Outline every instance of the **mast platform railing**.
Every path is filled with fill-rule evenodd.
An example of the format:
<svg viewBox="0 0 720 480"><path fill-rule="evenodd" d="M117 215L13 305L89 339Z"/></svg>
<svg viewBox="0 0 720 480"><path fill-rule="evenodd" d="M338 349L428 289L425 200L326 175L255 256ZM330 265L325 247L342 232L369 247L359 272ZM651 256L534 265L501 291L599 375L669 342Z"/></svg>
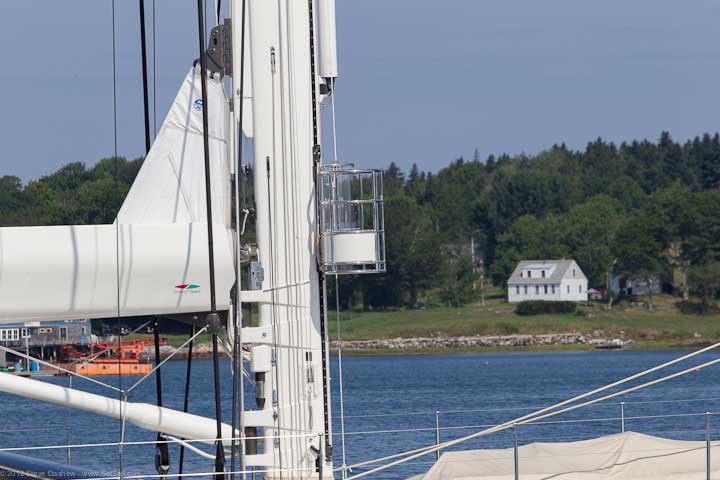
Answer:
<svg viewBox="0 0 720 480"><path fill-rule="evenodd" d="M330 275L380 273L386 271L384 216L383 179L382 171L371 169L358 169L350 164L331 164L322 166L319 174L320 202L319 206L321 226L323 261L323 270Z"/></svg>

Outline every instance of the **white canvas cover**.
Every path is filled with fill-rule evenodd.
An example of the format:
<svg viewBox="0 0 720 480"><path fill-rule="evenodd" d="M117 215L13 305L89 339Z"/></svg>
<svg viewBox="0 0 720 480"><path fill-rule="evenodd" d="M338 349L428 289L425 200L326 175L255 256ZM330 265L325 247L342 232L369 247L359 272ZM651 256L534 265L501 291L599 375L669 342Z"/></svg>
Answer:
<svg viewBox="0 0 720 480"><path fill-rule="evenodd" d="M563 443L533 443L519 447L519 477L523 480L544 480L548 479L567 480L697 480L706 478L706 443L702 441L680 441L651 436L633 432L627 432L588 440ZM439 461L420 479L430 480L514 480L514 448L490 450L474 450L443 453ZM711 467L714 479L720 472L720 459L717 452L720 443L712 442Z"/></svg>
<svg viewBox="0 0 720 480"><path fill-rule="evenodd" d="M157 224L206 222L206 209L203 134L203 110L199 67L193 67L187 74L152 146L118 214L118 223L135 224ZM228 103L222 81L218 78L208 78L207 84L209 144L213 223L222 223L229 226L231 213L230 198L229 149L228 145L229 125Z"/></svg>

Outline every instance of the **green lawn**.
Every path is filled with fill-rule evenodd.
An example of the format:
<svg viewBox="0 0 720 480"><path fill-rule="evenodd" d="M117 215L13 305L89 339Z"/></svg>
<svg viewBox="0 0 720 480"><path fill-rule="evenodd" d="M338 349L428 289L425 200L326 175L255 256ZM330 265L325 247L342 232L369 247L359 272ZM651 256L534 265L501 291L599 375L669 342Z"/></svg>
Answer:
<svg viewBox="0 0 720 480"><path fill-rule="evenodd" d="M678 299L668 296L659 296L656 300L656 309L651 311L643 307L621 304L608 311L603 304L592 302L579 306L577 313L533 316L519 316L514 313L515 306L504 302L497 294L483 306L478 303L459 308L433 307L426 310L411 310L407 309L370 312L342 312L341 317L342 340L356 340L443 335L451 336L474 335L511 334L517 333L534 334L573 332L591 333L600 329L606 336L625 332L625 337L636 341L635 348L666 348L712 340L720 338L720 314L701 316L681 314L673 305ZM327 314L331 340L336 338L336 313L332 311ZM187 335L164 335L170 344L177 347L187 340ZM210 334L202 334L196 341L196 345L210 342ZM580 346L563 346L568 349L591 348ZM537 349L558 349L554 347L544 346ZM372 354L384 353L373 349ZM404 349L402 353L413 353Z"/></svg>
<svg viewBox="0 0 720 480"><path fill-rule="evenodd" d="M530 316L519 316L514 313L514 306L496 298L488 301L484 307L478 303L460 308L435 307L424 310L402 310L356 313L344 312L341 321L342 339L350 340L443 335L452 336L506 334L518 333L531 334L574 332L590 333L598 329L607 334L625 333L626 337L642 343L653 342L667 344L720 338L720 315L699 316L682 314L673 305L676 299L668 296L661 296L656 299L656 309L651 311L643 307L621 304L608 311L603 304L593 302L579 306L577 313ZM335 314L328 315L331 319L330 328L333 339L336 327Z"/></svg>

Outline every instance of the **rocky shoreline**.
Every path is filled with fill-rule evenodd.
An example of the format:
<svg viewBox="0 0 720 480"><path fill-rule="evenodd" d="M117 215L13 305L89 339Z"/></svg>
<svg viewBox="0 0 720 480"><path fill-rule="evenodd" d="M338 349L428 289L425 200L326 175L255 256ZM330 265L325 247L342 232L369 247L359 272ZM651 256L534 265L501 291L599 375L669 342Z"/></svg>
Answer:
<svg viewBox="0 0 720 480"><path fill-rule="evenodd" d="M456 337L439 335L438 336L363 340L342 341L342 349L346 350L362 352L382 351L462 349L482 347L490 348L507 347L562 346L581 345L599 348L605 348L618 349L630 346L632 341L625 339L623 334L616 336L608 336L598 331L591 334L585 334L577 332L553 334L520 334L461 336ZM179 349L169 346L162 346L160 355L164 358L174 353L173 359L187 359L187 348ZM193 350L193 358L212 358L211 343L204 343L195 346ZM142 357L149 361L154 359L154 347L147 347ZM331 341L331 350L337 350L339 345L337 341ZM222 356L227 356L221 351Z"/></svg>
<svg viewBox="0 0 720 480"><path fill-rule="evenodd" d="M413 350L424 349L459 349L477 347L510 347L586 345L602 348L620 348L629 346L632 342L621 337L610 337L599 334L585 334L574 332L572 333L548 334L531 335L527 334L490 335L464 336L455 337L445 336L402 338L346 341L342 342L342 349L362 351L367 350L398 350L409 349ZM338 341L333 341L330 348L338 349Z"/></svg>

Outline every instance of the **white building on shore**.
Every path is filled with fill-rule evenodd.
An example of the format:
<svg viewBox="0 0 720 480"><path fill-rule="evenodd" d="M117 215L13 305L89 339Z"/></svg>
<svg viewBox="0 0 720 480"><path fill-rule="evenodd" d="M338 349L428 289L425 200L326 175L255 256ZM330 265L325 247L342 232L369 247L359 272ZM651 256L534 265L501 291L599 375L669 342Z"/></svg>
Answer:
<svg viewBox="0 0 720 480"><path fill-rule="evenodd" d="M561 259L559 260L532 260L520 261L507 282L508 294L508 302L513 303L532 300L555 301L588 301L588 279L574 260L570 259Z"/></svg>

